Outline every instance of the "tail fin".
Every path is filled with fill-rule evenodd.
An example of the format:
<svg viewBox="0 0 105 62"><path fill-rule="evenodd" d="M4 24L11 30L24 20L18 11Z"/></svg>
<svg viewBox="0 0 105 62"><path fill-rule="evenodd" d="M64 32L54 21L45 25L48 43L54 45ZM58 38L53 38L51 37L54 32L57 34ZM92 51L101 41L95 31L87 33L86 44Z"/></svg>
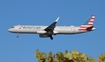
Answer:
<svg viewBox="0 0 105 62"><path fill-rule="evenodd" d="M92 15L83 25L93 26L94 21L95 19L95 15Z"/></svg>
<svg viewBox="0 0 105 62"><path fill-rule="evenodd" d="M95 15L93 15L88 19L90 20L87 20L84 24L80 26L79 30L89 30L93 28L93 24L95 19Z"/></svg>

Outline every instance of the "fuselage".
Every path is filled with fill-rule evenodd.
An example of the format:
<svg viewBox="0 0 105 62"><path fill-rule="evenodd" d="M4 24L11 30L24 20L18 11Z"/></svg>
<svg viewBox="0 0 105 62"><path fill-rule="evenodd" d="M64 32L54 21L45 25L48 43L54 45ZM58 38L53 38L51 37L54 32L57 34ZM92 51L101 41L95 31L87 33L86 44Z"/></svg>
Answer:
<svg viewBox="0 0 105 62"><path fill-rule="evenodd" d="M28 34L45 34L45 33L44 29L48 26L41 26L27 25L19 25L11 27L8 31L14 33L16 33L25 34L23 33ZM88 31L80 30L79 31L79 26L56 26L54 30L53 29L54 34L74 34L87 32ZM95 30L95 28L91 29L94 30Z"/></svg>
<svg viewBox="0 0 105 62"><path fill-rule="evenodd" d="M95 17L93 14L90 19L89 17L89 20L87 22L80 26L56 26L57 21L58 23L59 17L51 24L48 26L41 26L27 25L18 25L11 27L8 31L13 33L24 34L39 34L39 37L43 38L47 37L51 37L50 38L52 41L53 39L52 35L63 34L69 34L67 35L72 34L76 34L83 33L96 30L96 28L94 28L93 24ZM18 35L17 36L18 38Z"/></svg>

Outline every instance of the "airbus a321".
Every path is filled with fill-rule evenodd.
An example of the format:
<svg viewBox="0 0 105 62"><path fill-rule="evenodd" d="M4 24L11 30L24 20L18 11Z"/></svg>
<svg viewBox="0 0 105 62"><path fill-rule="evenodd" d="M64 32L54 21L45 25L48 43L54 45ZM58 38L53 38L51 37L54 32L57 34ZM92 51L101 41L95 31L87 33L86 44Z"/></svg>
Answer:
<svg viewBox="0 0 105 62"><path fill-rule="evenodd" d="M48 36L52 41L53 39L53 35L66 34L70 35L71 34L75 34L84 33L96 30L96 28L94 28L93 24L95 17L93 14L86 23L80 26L56 26L57 23L59 19L59 17L51 24L49 26L45 26L31 25L18 25L14 26L7 30L12 33L17 33L17 37L19 37L19 34L39 34L39 37L43 38L47 38Z"/></svg>

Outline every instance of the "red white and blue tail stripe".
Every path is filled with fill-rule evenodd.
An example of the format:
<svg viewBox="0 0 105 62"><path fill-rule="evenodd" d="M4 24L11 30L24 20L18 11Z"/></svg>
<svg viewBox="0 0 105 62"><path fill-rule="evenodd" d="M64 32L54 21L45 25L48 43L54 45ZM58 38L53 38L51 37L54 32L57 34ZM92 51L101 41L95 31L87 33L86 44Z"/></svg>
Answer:
<svg viewBox="0 0 105 62"><path fill-rule="evenodd" d="M95 15L93 15L88 19L90 20L86 21L86 23L80 26L78 30L82 30L89 31L86 29L90 28L93 28L93 24L95 19Z"/></svg>

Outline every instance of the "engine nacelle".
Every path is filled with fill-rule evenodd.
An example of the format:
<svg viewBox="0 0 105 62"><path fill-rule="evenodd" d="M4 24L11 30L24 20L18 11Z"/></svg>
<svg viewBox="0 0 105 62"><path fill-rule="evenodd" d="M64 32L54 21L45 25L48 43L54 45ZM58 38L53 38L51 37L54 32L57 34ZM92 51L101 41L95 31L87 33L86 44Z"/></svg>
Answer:
<svg viewBox="0 0 105 62"><path fill-rule="evenodd" d="M45 31L37 31L38 34L44 34L48 32Z"/></svg>
<svg viewBox="0 0 105 62"><path fill-rule="evenodd" d="M39 34L39 37L44 38L49 37L49 35L45 34Z"/></svg>
<svg viewBox="0 0 105 62"><path fill-rule="evenodd" d="M54 31L53 32L54 34L58 34L60 32Z"/></svg>

